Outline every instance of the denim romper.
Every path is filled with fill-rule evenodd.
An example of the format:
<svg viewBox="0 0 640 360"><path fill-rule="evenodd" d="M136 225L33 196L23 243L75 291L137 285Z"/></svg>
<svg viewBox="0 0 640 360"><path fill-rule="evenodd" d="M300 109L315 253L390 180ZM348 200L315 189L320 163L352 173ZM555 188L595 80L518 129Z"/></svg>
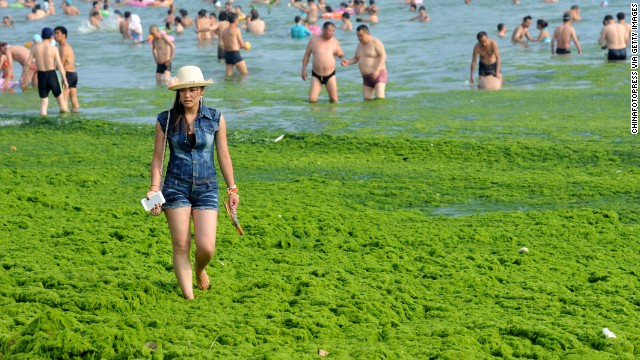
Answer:
<svg viewBox="0 0 640 360"><path fill-rule="evenodd" d="M162 191L166 201L162 208L171 208L190 207L195 210L218 210L218 187L214 160L215 144L215 136L219 128L220 112L212 108L202 105L194 122L196 141L194 149L190 145L185 130L181 127L174 134L173 127L175 119L172 117L168 132L167 141L169 145L170 156ZM165 111L157 115L157 121L164 132L166 128L167 120L169 111Z"/></svg>

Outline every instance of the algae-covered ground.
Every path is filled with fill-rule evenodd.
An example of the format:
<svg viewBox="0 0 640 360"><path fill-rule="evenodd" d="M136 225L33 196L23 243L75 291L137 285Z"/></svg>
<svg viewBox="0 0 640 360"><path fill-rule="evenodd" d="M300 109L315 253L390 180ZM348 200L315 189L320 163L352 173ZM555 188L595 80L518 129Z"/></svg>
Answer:
<svg viewBox="0 0 640 360"><path fill-rule="evenodd" d="M640 356L640 243L640 164L637 138L629 133L628 70L600 65L587 69L592 86L584 89L507 90L499 92L455 91L443 93L416 92L384 101L339 104L295 105L307 111L280 111L278 117L309 123L310 132L262 128L230 130L230 147L242 202L238 212L247 235L239 237L227 219L221 216L216 255L208 269L213 289L197 292L195 301L183 301L172 270L170 241L165 219L144 214L139 200L147 190L153 126L63 117L1 116L18 124L0 127L0 359L73 358L224 358L315 359L322 348L334 359L476 359L503 358L632 359ZM236 109L237 113L270 101L257 91ZM558 81L573 77L575 68L560 66L555 69ZM227 83L229 97L239 97L241 91ZM601 331L606 327L618 336L607 339Z"/></svg>

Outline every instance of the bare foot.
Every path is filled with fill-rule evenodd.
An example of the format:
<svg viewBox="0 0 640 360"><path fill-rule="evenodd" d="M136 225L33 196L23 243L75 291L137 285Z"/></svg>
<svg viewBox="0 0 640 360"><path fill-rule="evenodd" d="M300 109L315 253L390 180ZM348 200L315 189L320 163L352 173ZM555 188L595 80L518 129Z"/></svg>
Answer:
<svg viewBox="0 0 640 360"><path fill-rule="evenodd" d="M209 284L209 279L205 269L204 268L201 272L197 273L196 274L197 285L199 289L204 290L205 290L209 289L210 283Z"/></svg>

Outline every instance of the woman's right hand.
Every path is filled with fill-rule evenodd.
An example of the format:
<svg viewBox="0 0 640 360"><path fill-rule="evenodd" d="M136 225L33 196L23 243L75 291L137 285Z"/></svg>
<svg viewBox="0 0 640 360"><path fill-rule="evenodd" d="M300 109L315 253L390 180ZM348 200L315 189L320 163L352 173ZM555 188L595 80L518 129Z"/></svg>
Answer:
<svg viewBox="0 0 640 360"><path fill-rule="evenodd" d="M162 212L162 204L157 204L152 208L150 209L149 213L154 216L157 216L161 214ZM147 200L154 194L158 192L156 191L149 191L146 196Z"/></svg>

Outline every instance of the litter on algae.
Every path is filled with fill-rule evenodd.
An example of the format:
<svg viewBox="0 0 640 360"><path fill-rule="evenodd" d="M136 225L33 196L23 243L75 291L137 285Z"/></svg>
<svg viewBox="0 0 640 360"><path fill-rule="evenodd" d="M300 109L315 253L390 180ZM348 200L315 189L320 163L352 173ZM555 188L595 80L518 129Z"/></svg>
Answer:
<svg viewBox="0 0 640 360"><path fill-rule="evenodd" d="M485 94L462 92L419 94L405 103L407 114L420 113L416 101L429 99L443 105L416 122L388 117L401 100L368 104L359 109L371 119L372 127L352 128L336 115L325 116L325 132L231 130L229 142L242 201L238 210L246 236L240 238L228 221L219 221L216 256L208 267L213 289L197 292L194 302L182 301L173 273L171 243L165 219L148 217L138 202L147 187L153 127L73 118L25 118L22 124L0 127L0 349L0 358L317 358L325 350L329 358L468 359L491 358L533 358L632 359L640 356L637 284L640 275L639 202L640 187L636 139L628 134L624 91L549 89ZM545 109L528 102L531 97L545 100ZM489 98L494 110L476 106ZM610 338L602 331L606 326L617 338Z"/></svg>

